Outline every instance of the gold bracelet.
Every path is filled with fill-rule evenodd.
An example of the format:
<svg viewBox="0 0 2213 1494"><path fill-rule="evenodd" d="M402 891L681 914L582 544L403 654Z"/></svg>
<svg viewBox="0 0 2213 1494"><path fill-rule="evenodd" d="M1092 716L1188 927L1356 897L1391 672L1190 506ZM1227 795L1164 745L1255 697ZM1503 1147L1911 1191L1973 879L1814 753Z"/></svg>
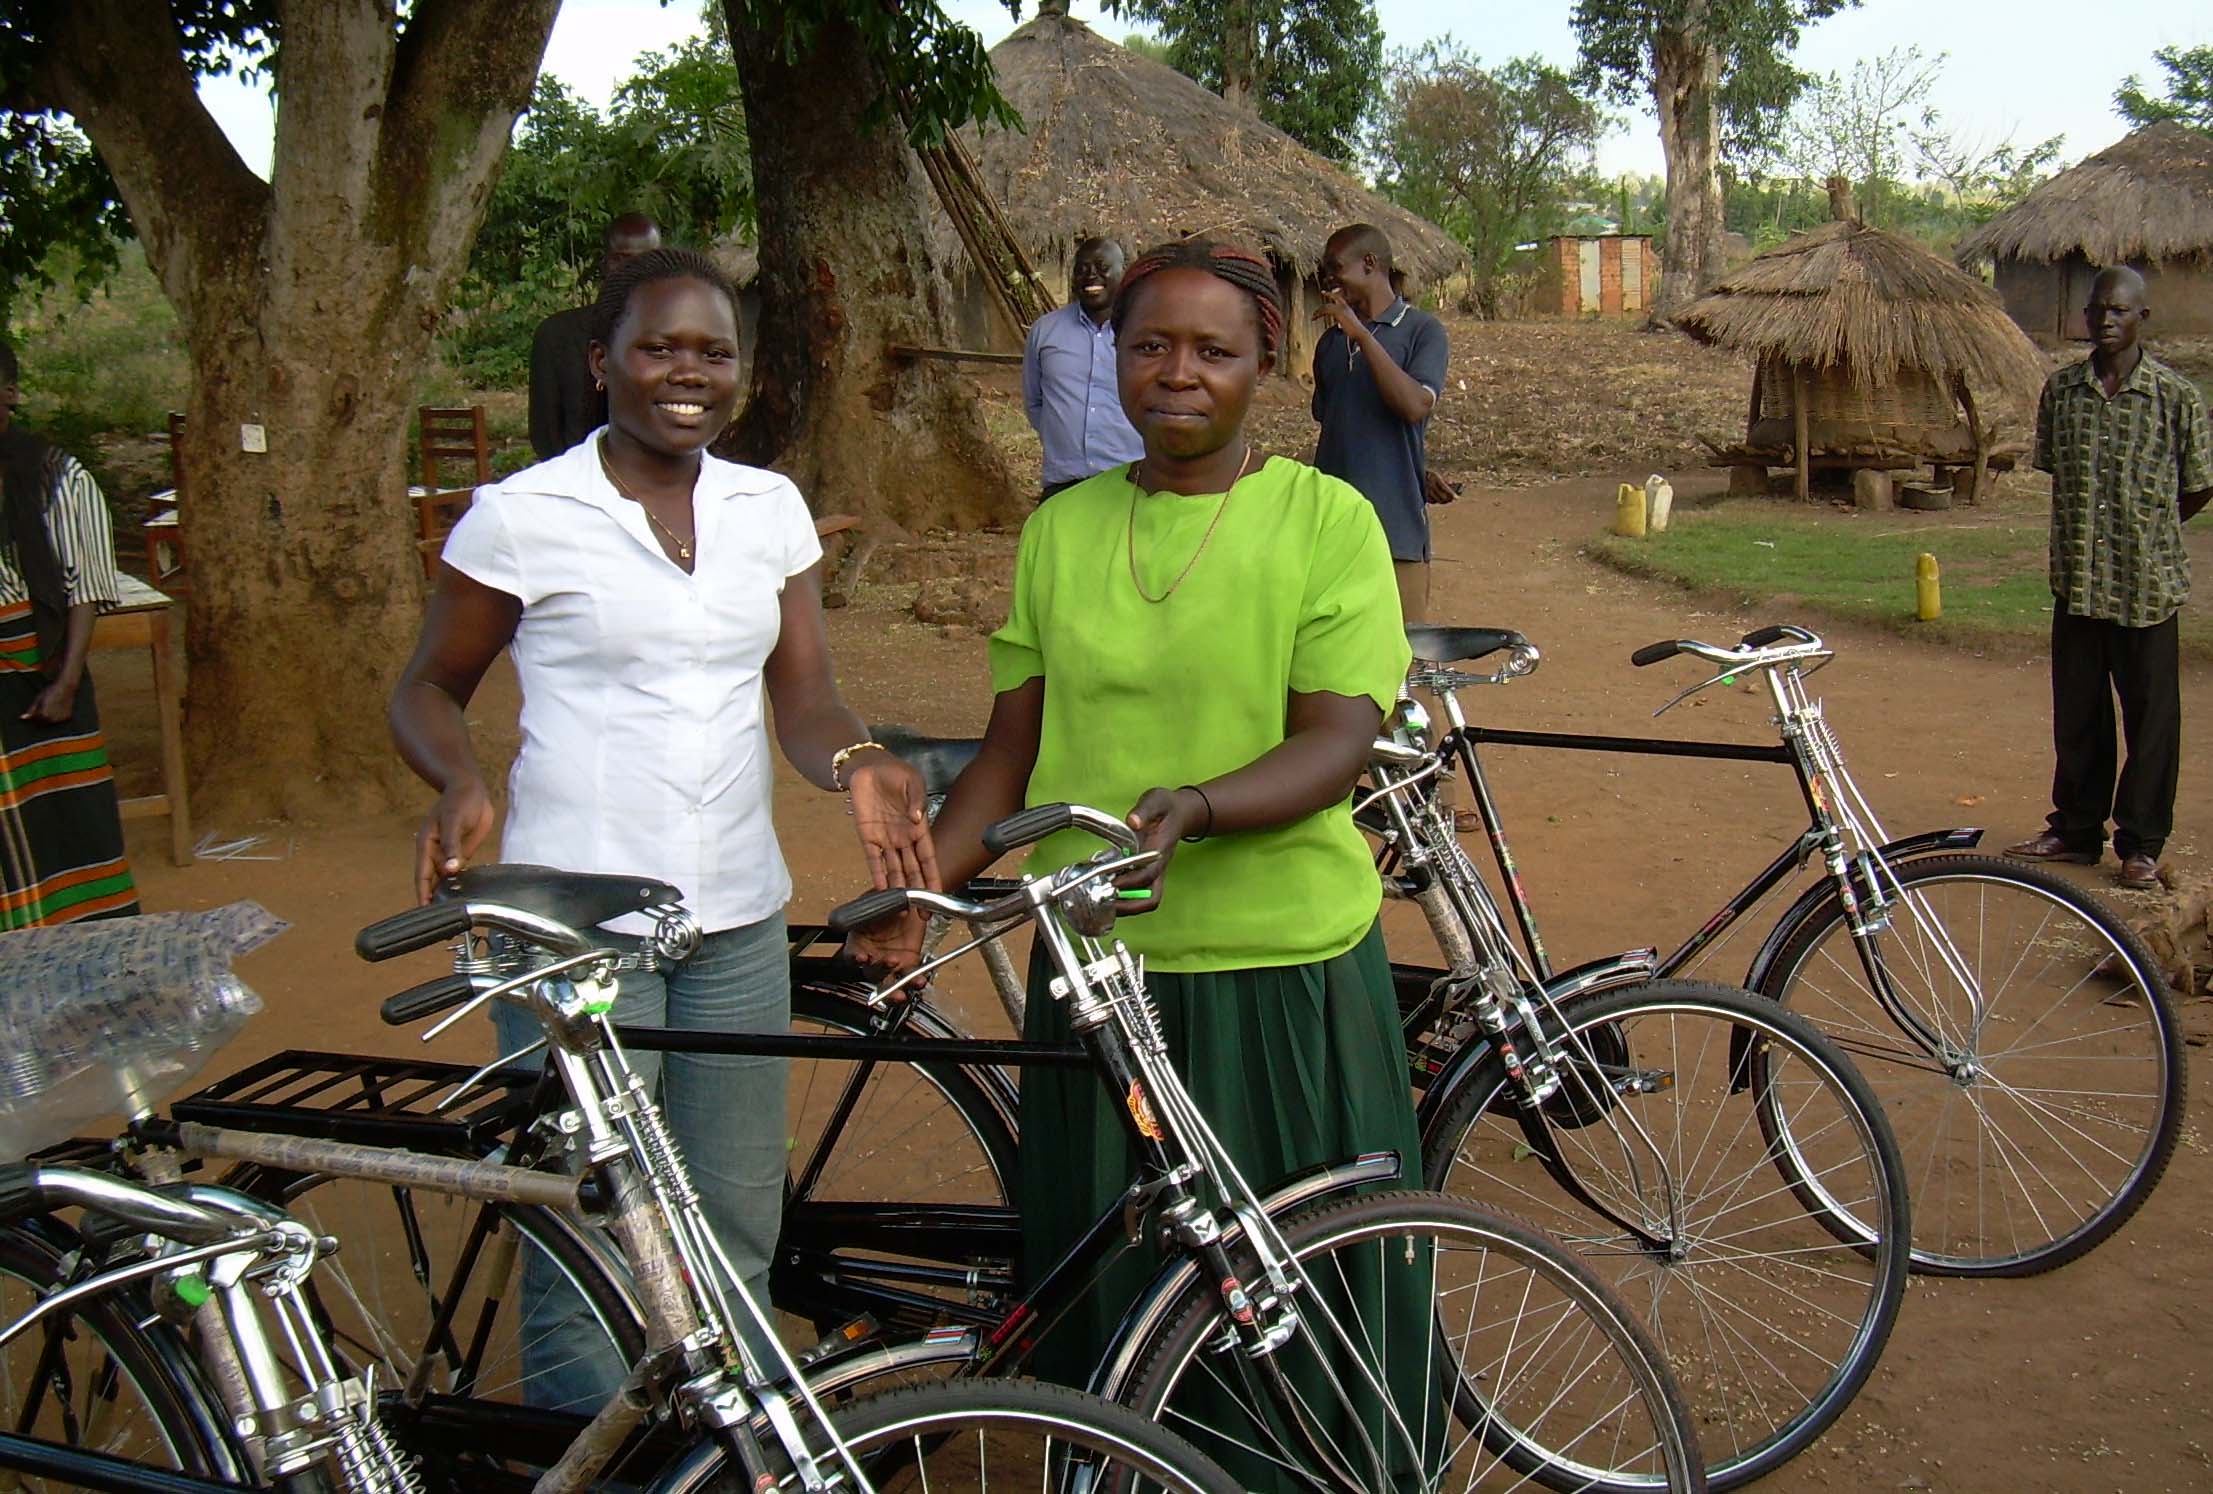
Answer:
<svg viewBox="0 0 2213 1494"><path fill-rule="evenodd" d="M885 752L890 751L884 745L873 740L863 740L844 747L834 754L830 764L834 790L841 792L848 792L851 786L844 780L843 771L849 759L858 753L870 750Z"/></svg>

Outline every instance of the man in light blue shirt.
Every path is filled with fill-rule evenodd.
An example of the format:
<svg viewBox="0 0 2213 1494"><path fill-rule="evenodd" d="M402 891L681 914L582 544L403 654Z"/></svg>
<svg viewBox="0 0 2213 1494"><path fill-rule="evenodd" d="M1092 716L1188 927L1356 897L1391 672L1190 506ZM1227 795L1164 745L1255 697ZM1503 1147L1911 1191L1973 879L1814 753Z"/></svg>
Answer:
<svg viewBox="0 0 2213 1494"><path fill-rule="evenodd" d="M1122 411L1117 384L1115 338L1109 319L1125 266L1123 250L1111 239L1087 238L1076 245L1071 272L1070 302L1040 318L1028 332L1022 367L1024 406L1044 449L1041 500L1105 469L1142 458L1144 445Z"/></svg>

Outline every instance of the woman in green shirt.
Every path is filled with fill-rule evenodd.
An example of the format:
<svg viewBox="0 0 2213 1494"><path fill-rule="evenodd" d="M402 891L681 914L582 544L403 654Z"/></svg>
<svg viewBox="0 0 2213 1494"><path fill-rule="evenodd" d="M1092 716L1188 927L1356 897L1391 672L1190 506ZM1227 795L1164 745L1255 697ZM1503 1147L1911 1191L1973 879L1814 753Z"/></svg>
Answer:
<svg viewBox="0 0 2213 1494"><path fill-rule="evenodd" d="M1396 1150L1412 1171L1419 1145L1378 916L1381 886L1347 801L1409 662L1387 543L1372 507L1351 487L1293 460L1258 457L1244 433L1247 410L1280 342L1282 309L1266 262L1229 246L1189 241L1144 255L1127 270L1114 312L1121 404L1146 445L1144 459L1077 483L1031 515L1022 536L1009 619L989 643L995 702L983 745L934 826L944 885L956 886L988 865L981 830L1025 806L1067 800L1120 810L1162 858L1128 884L1153 887L1158 908L1117 928L1145 964L1174 1062L1246 1177L1263 1191L1290 1172L1370 1151ZM1119 1119L1090 1072L1029 1068L1021 1092L1023 1255L1033 1275L1053 1261L1130 1181L1131 1159ZM1082 1384L1115 1322L1150 1274L1133 1254L1039 1345L1036 1372ZM1027 1038L1067 1042L1065 1011L1043 988L1050 969L1033 963ZM1032 851L1031 871L1055 869L1098 849L1089 836L1065 832ZM874 952L904 964L920 932L912 920Z"/></svg>

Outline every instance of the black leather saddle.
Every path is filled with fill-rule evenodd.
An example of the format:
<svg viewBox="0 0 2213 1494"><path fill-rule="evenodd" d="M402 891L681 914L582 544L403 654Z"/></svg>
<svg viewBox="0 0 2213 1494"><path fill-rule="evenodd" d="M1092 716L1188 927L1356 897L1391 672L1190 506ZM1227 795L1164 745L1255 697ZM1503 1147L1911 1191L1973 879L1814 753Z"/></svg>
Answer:
<svg viewBox="0 0 2213 1494"><path fill-rule="evenodd" d="M682 893L672 885L647 878L573 872L538 865L498 863L469 868L438 883L436 898L505 905L580 931L657 905L682 902Z"/></svg>
<svg viewBox="0 0 2213 1494"><path fill-rule="evenodd" d="M1405 631L1414 657L1434 664L1475 661L1506 648L1526 645L1527 640L1520 633L1511 630L1471 627L1409 626Z"/></svg>
<svg viewBox="0 0 2213 1494"><path fill-rule="evenodd" d="M871 728L873 738L917 770L923 777L927 793L935 799L946 795L961 772L974 760L981 745L981 738L944 738L928 736L897 725L884 725Z"/></svg>

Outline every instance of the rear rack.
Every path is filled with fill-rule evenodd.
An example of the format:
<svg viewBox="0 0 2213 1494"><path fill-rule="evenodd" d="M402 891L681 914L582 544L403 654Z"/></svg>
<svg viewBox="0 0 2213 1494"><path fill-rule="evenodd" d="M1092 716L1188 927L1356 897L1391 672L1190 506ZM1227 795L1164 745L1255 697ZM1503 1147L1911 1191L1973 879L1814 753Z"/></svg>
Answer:
<svg viewBox="0 0 2213 1494"><path fill-rule="evenodd" d="M458 1107L441 1113L433 1108L474 1071L470 1066L395 1057L289 1050L265 1059L172 1103L169 1113L176 1121L444 1154L482 1156L508 1140L529 1113L541 1070L527 1065L493 1070Z"/></svg>

